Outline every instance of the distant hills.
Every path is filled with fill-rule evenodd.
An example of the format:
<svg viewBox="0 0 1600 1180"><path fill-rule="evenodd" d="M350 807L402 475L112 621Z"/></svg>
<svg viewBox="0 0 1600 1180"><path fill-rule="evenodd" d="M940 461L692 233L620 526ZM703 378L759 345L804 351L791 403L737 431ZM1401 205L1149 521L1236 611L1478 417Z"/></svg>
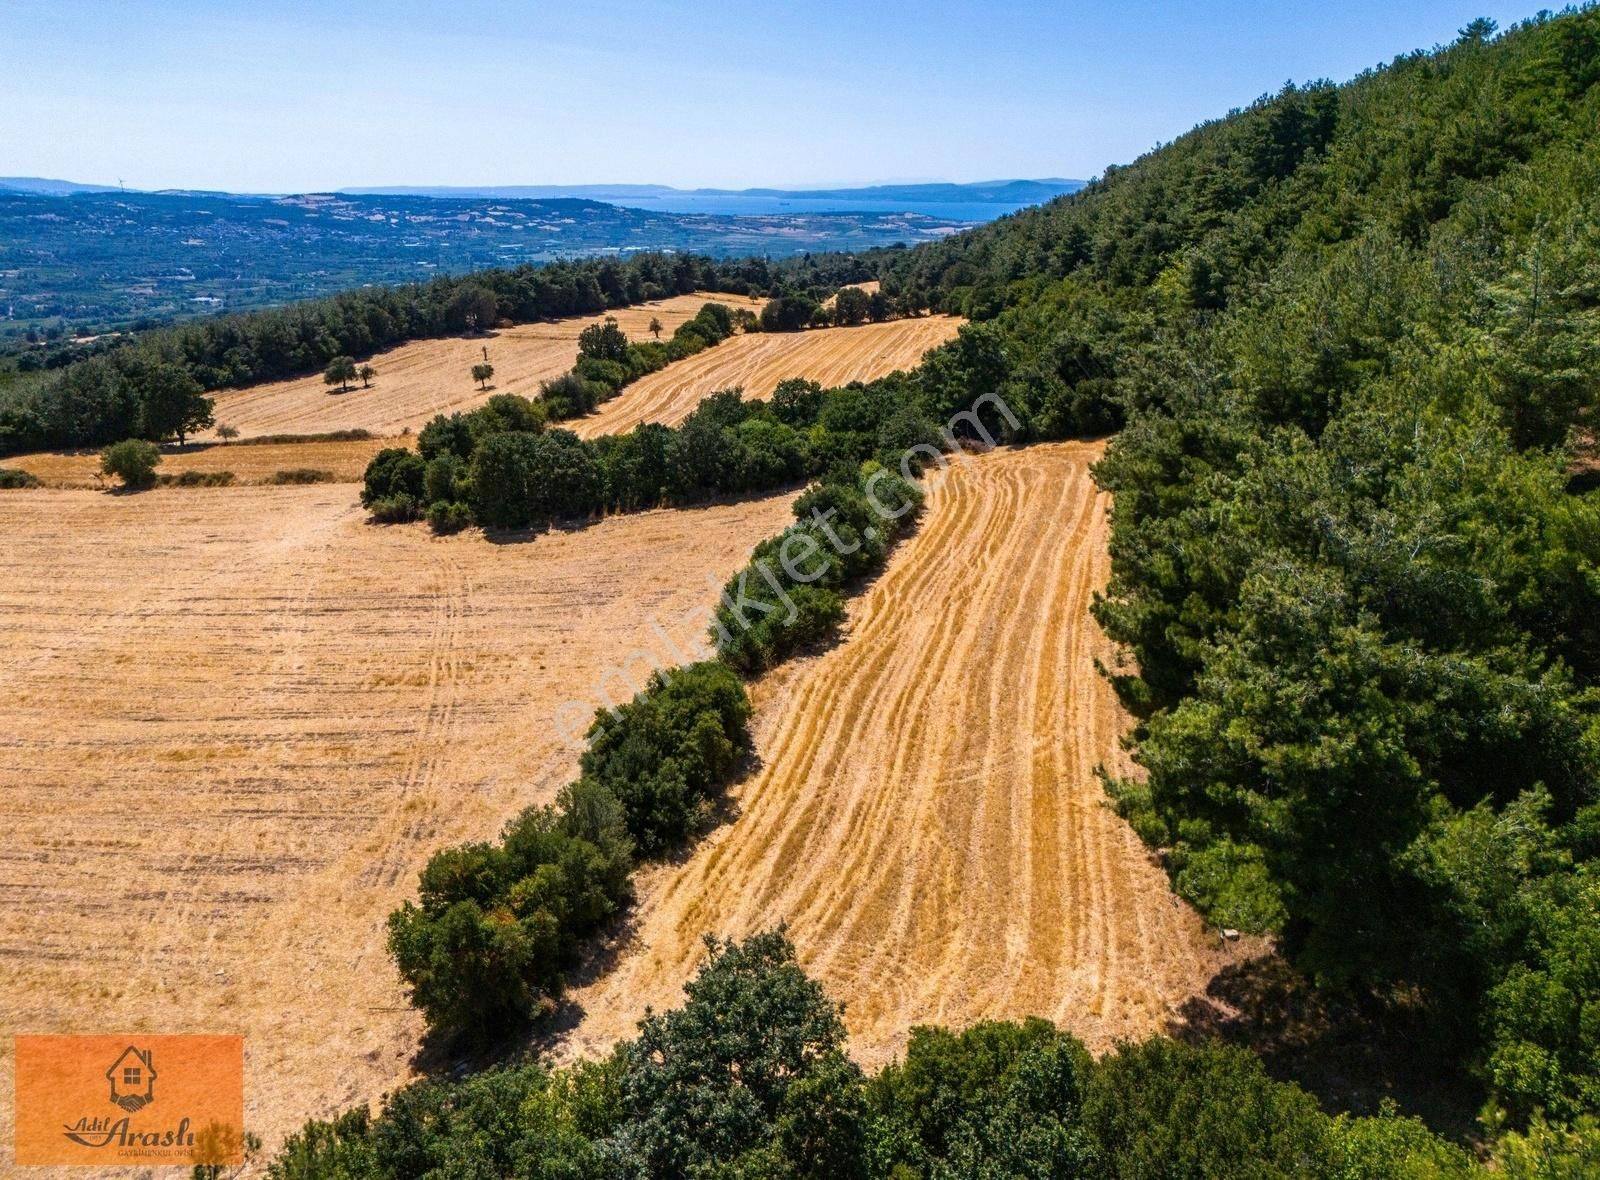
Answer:
<svg viewBox="0 0 1600 1180"><path fill-rule="evenodd" d="M74 188L56 193L0 183L0 342L36 327L108 328L273 305L373 283L399 283L477 269L659 250L706 254L782 256L925 242L969 228L975 218L938 215L936 204L873 212L787 207L732 214L709 208L681 211L572 198L439 197L363 194L321 194L275 197ZM984 205L990 220L1008 207Z"/></svg>
<svg viewBox="0 0 1600 1180"><path fill-rule="evenodd" d="M782 199L808 201L836 200L849 202L878 201L912 205L933 202L955 202L1023 205L1040 203L1083 188L1087 182L1080 180L1052 178L1032 180L1020 179L970 183L889 184L821 189L750 188L746 189L699 188L681 189L669 186L645 184L551 186L488 186L484 187L414 186L351 188L340 190L353 195L391 195L520 199L582 198L622 204L643 200L720 197Z"/></svg>
<svg viewBox="0 0 1600 1180"><path fill-rule="evenodd" d="M0 341L35 327L69 326L99 329L277 304L370 283L394 283L481 268L648 250L779 257L806 252L867 249L935 240L1073 191L1083 182L1059 179L994 181L976 184L899 184L827 189L682 190L660 185L414 187L290 195L238 194L177 190L152 192L45 178L0 177Z"/></svg>

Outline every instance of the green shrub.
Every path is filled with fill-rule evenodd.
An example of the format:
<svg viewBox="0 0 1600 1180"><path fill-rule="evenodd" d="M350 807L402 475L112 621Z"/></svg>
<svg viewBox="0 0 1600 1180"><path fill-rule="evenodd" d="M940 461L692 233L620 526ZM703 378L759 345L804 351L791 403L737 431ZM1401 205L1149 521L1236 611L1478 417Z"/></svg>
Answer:
<svg viewBox="0 0 1600 1180"><path fill-rule="evenodd" d="M356 428L328 432L301 434L285 433L254 436L230 442L231 446L281 445L317 442L365 441L374 437L367 429Z"/></svg>
<svg viewBox="0 0 1600 1180"><path fill-rule="evenodd" d="M610 791L622 804L629 834L645 854L656 854L678 845L705 816L715 795L727 784L739 759L750 749L747 725L751 705L735 673L724 664L713 661L653 674L645 690L617 709L599 711L588 735L588 747L580 762L585 775Z"/></svg>
<svg viewBox="0 0 1600 1180"><path fill-rule="evenodd" d="M162 460L161 452L155 444L139 439L129 439L106 447L101 454L101 473L119 478L127 489L139 489L151 487L156 481L156 468Z"/></svg>
<svg viewBox="0 0 1600 1180"><path fill-rule="evenodd" d="M534 468L537 435L516 432L495 434L481 440L473 454L469 469L469 502L476 518L486 526L500 528L522 528L532 522L533 489L530 482Z"/></svg>
<svg viewBox="0 0 1600 1180"><path fill-rule="evenodd" d="M380 523L405 523L419 520L423 514L423 504L414 497L402 493L374 500L367 505L371 519Z"/></svg>
<svg viewBox="0 0 1600 1180"><path fill-rule="evenodd" d="M452 455L463 461L470 459L478 437L473 428L476 420L470 415L457 412L449 415L437 415L422 428L417 437L417 450L422 457L430 462L445 455ZM495 422L501 421L496 415Z"/></svg>
<svg viewBox="0 0 1600 1180"><path fill-rule="evenodd" d="M378 502L403 498L418 502L425 495L424 480L426 463L419 454L404 448L384 448L370 461L364 475L364 483L361 499L362 504L370 509Z"/></svg>
<svg viewBox="0 0 1600 1180"><path fill-rule="evenodd" d="M540 400L546 407L550 420L560 420L582 416L591 412L602 402L613 395L612 387L597 381L587 380L574 371L544 382L540 386Z"/></svg>
<svg viewBox="0 0 1600 1180"><path fill-rule="evenodd" d="M36 487L40 486L40 480L30 472L20 469L0 467L0 489L19 489Z"/></svg>
<svg viewBox="0 0 1600 1180"><path fill-rule="evenodd" d="M555 807L530 808L506 826L500 845L474 844L444 850L431 858L420 876L418 903L406 903L389 918L389 949L418 1006L434 1027L463 1030L480 1040L530 1020L562 990L562 969L571 961L581 937L611 915L629 895L632 846L624 829L621 806L603 787L587 781L566 788Z"/></svg>
<svg viewBox="0 0 1600 1180"><path fill-rule="evenodd" d="M515 394L497 394L490 397L485 404L466 416L471 434L477 441L494 434L511 432L526 433L538 433L543 430L547 417L545 408L536 402Z"/></svg>
<svg viewBox="0 0 1600 1180"><path fill-rule="evenodd" d="M809 324L821 307L815 301L805 296L782 296L769 301L762 309L759 320L762 330L768 332L789 332L801 330Z"/></svg>
<svg viewBox="0 0 1600 1180"><path fill-rule="evenodd" d="M176 474L158 476L156 482L163 486L194 487L212 487L229 486L235 482L235 474L230 471L203 471L190 469Z"/></svg>
<svg viewBox="0 0 1600 1180"><path fill-rule="evenodd" d="M438 500L430 504L427 511L427 520L434 533L447 534L458 532L472 524L474 520L471 508L465 502Z"/></svg>
<svg viewBox="0 0 1600 1180"><path fill-rule="evenodd" d="M447 451L429 460L424 470L423 487L423 498L430 503L441 501L454 501L463 495L468 467L465 461L452 452Z"/></svg>
<svg viewBox="0 0 1600 1180"><path fill-rule="evenodd" d="M1218 1045L1195 1047L1160 1037L1137 1045L1125 1045L1099 1063L1089 1083L1083 1106L1083 1124L1101 1153L1103 1174L1117 1179L1150 1176L1199 1178L1238 1175L1239 1160L1251 1160L1249 1176L1295 1180L1317 1175L1334 1151L1330 1122L1310 1095L1293 1086L1271 1081L1257 1058L1244 1050Z"/></svg>
<svg viewBox="0 0 1600 1180"><path fill-rule="evenodd" d="M913 1029L903 1062L886 1067L866 1085L866 1102L876 1122L874 1138L882 1154L878 1174L891 1175L896 1164L918 1175L1062 1176L1097 1175L1095 1146L1082 1129L1082 1107L1094 1064L1081 1042L1037 1017L1023 1023L984 1022L958 1032L929 1026Z"/></svg>
<svg viewBox="0 0 1600 1180"><path fill-rule="evenodd" d="M630 370L624 360L608 360L585 356L578 359L572 371L581 380L602 385L613 393L619 390L629 382L631 375Z"/></svg>
<svg viewBox="0 0 1600 1180"><path fill-rule="evenodd" d="M337 482L337 476L328 470L309 468L278 469L270 478L268 482L278 485L291 485L329 483Z"/></svg>

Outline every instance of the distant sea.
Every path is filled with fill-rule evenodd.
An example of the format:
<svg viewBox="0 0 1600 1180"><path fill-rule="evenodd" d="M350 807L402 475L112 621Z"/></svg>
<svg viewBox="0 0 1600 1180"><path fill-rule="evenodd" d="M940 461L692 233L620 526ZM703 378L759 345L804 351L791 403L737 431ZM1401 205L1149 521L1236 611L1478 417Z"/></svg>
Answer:
<svg viewBox="0 0 1600 1180"><path fill-rule="evenodd" d="M689 193L604 198L608 203L641 210L674 213L755 216L778 214L819 213L913 213L936 218L974 222L985 222L1030 206L1026 203L916 201L896 204L892 200L792 198L737 195L697 195Z"/></svg>

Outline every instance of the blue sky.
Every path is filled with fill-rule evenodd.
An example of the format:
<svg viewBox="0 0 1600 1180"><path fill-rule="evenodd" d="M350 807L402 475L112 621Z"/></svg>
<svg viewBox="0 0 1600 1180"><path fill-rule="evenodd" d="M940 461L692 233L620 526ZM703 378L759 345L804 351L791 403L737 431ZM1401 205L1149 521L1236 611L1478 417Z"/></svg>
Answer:
<svg viewBox="0 0 1600 1180"><path fill-rule="evenodd" d="M1457 29L1479 14L1508 24L1530 12L1476 0L1190 3L1055 3L840 0L726 2L421 0L3 0L0 4L0 175L38 175L131 186L301 191L363 185L659 182L687 187L1094 175L1290 79L1347 78L1400 52L1452 40Z"/></svg>

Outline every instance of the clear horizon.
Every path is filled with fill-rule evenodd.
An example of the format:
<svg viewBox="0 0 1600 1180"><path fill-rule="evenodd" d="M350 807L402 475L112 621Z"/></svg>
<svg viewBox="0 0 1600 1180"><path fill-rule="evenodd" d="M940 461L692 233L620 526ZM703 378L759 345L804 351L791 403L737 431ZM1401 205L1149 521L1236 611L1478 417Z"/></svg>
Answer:
<svg viewBox="0 0 1600 1180"><path fill-rule="evenodd" d="M717 0L686 7L636 0L601 0L578 11L497 0L462 0L445 13L418 0L353 0L334 11L304 0L204 3L181 13L150 0L12 0L0 13L0 173L144 189L304 192L366 187L645 184L724 189L861 187L901 176L968 182L1017 178L1088 178L1293 80L1345 79L1411 50L1448 42L1477 15L1508 25L1532 12L1459 0L1386 5L1364 0L1336 9L1311 4L1117 4L930 3L859 8L831 0L797 11L753 10Z"/></svg>

